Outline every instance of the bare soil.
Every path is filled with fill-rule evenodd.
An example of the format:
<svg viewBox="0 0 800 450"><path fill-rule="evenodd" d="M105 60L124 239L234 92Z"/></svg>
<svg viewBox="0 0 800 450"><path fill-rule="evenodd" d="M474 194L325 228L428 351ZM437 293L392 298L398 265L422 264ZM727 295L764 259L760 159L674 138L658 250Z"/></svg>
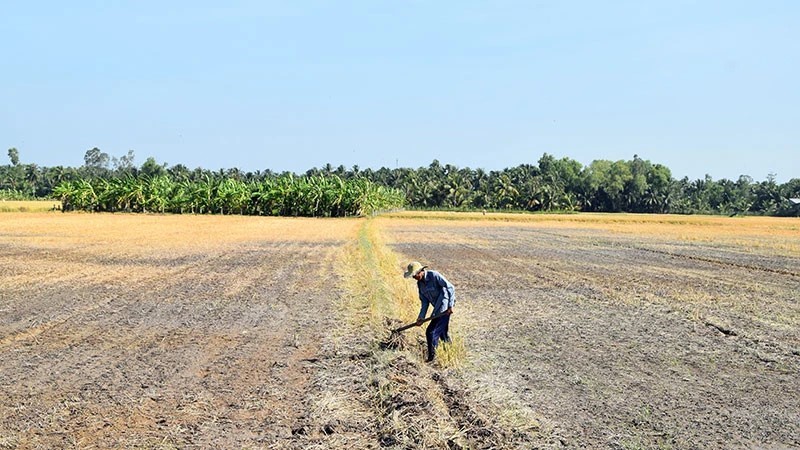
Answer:
<svg viewBox="0 0 800 450"><path fill-rule="evenodd" d="M0 312L0 448L304 448L312 433L304 428L308 413L305 399L312 395L321 343L334 325L338 292L333 260L343 243L351 241L358 221L327 223L320 238L318 221L254 220L245 218L147 217L60 214L45 216L0 216Z"/></svg>
<svg viewBox="0 0 800 450"><path fill-rule="evenodd" d="M508 223L491 225L420 221L383 222L388 244L406 260L421 260L456 284L457 304L451 327L466 339L471 365L462 375L469 389L503 392L541 419L541 433L531 447L636 449L641 448L800 448L800 254L777 254L768 247L755 246L744 236L740 242L674 238L682 233L661 236L614 232L595 226ZM796 236L788 248L797 248Z"/></svg>
<svg viewBox="0 0 800 450"><path fill-rule="evenodd" d="M0 449L73 448L211 449L222 448L330 449L495 448L800 448L800 259L798 238L789 230L778 247L762 232L757 239L682 239L683 229L665 234L627 232L573 223L499 223L378 218L374 222L402 261L420 260L439 270L456 285L458 301L451 328L466 342L468 358L462 371L422 363L419 328L390 343L388 330L402 323L385 308L395 291L373 282L385 275L369 257L358 266L350 259L365 220L266 219L238 217L7 213L0 222Z"/></svg>

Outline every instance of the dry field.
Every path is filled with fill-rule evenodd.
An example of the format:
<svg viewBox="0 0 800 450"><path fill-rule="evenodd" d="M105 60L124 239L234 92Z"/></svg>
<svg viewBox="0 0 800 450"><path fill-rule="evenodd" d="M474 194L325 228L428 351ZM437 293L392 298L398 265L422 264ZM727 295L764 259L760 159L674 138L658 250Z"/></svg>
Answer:
<svg viewBox="0 0 800 450"><path fill-rule="evenodd" d="M280 448L302 449L421 448L800 448L800 220L780 219L610 215L397 214L368 220L106 214L0 213L0 448ZM386 346L389 328L412 319L418 307L412 283L401 278L403 263L416 258L443 272L456 286L458 301L452 327L467 350L459 365L423 364L419 354L421 329L409 330L400 349Z"/></svg>
<svg viewBox="0 0 800 450"><path fill-rule="evenodd" d="M4 200L0 200L0 212L40 212L60 210L61 206L61 201L48 201L40 200L24 201Z"/></svg>
<svg viewBox="0 0 800 450"><path fill-rule="evenodd" d="M470 365L461 373L471 390L515 401L514 405L537 416L540 428L532 446L576 448L800 448L800 219L614 215L534 216L496 214L472 215L403 213L379 220L386 241L403 260L418 259L443 272L456 286L458 302L453 326L467 341Z"/></svg>
<svg viewBox="0 0 800 450"><path fill-rule="evenodd" d="M360 220L271 219L247 217L5 213L0 219L0 448L217 448L304 447L303 432L315 373L314 362L324 337L335 321L338 279L331 270L345 243L353 241Z"/></svg>

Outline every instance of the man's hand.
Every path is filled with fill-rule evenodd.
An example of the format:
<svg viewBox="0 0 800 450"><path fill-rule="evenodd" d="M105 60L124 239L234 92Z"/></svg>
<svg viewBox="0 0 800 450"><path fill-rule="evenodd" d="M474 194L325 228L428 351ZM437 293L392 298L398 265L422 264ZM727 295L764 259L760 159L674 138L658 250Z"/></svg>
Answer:
<svg viewBox="0 0 800 450"><path fill-rule="evenodd" d="M421 326L423 322L423 319L418 318L416 322L415 321L415 326Z"/></svg>
<svg viewBox="0 0 800 450"><path fill-rule="evenodd" d="M445 313L449 315L453 313L452 308L448 308Z"/></svg>

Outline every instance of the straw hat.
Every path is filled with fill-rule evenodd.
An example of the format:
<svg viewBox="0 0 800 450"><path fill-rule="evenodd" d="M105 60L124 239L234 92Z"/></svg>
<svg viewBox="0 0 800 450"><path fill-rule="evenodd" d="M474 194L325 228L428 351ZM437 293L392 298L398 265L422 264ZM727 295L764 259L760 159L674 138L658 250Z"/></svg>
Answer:
<svg viewBox="0 0 800 450"><path fill-rule="evenodd" d="M419 272L427 267L416 261L409 263L406 271L404 274L404 278L410 278L414 276Z"/></svg>

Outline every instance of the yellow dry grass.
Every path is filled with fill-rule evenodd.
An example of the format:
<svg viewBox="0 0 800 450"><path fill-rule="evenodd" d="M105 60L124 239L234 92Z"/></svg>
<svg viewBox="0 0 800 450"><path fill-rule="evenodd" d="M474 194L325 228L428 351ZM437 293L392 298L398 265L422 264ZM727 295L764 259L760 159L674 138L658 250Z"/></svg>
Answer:
<svg viewBox="0 0 800 450"><path fill-rule="evenodd" d="M385 244L384 239L376 228L374 221L368 221L360 233L360 244L363 257L361 270L372 273L360 290L367 297L371 297L370 306L373 319L389 317L398 319L404 323L410 323L416 320L420 306L419 298L415 281L402 276L408 262L404 261ZM444 367L457 368L462 365L466 357L466 349L463 339L456 335L449 345L443 344L437 354L439 363ZM410 329L404 332L408 336L417 336L423 340L425 326ZM351 286L350 291L355 291Z"/></svg>
<svg viewBox="0 0 800 450"><path fill-rule="evenodd" d="M130 280L155 276L166 268L134 263L141 259L206 258L233 246L255 243L292 246L322 243L340 244L353 235L361 221L357 219L276 218L271 217L115 214L51 213L8 213L0 216L0 244L17 250L16 254L47 253L52 257L39 257L36 264L28 264L25 259L14 256L0 257L8 270L3 280L8 286L21 285L37 279L39 283L57 283L80 278L106 284L122 278ZM90 261L102 260L109 257L124 264L127 260L130 269L124 273L117 273Z"/></svg>
<svg viewBox="0 0 800 450"><path fill-rule="evenodd" d="M61 208L61 202L59 201L44 200L28 201L22 201L0 200L0 212L6 213L7 212L36 212L55 211Z"/></svg>
<svg viewBox="0 0 800 450"><path fill-rule="evenodd" d="M418 295L416 291L416 285L412 280L404 279L402 275L405 271L405 267L396 254L387 247L382 237L376 230L373 222L368 222L363 229L362 241L364 245L368 245L374 266L376 270L377 279L384 284L388 296L385 300L391 303L394 316L402 320L410 322L416 319L419 307Z"/></svg>
<svg viewBox="0 0 800 450"><path fill-rule="evenodd" d="M393 219L386 225L388 229L412 227L421 219L430 225L440 224L449 227L471 227L518 226L548 229L565 228L591 231L600 230L614 234L638 236L646 238L660 238L672 240L739 247L747 251L757 251L789 256L800 254L800 218L700 216L639 214L605 214L601 213L569 214L473 213L445 212L414 212L410 211L390 214L383 217ZM423 242L441 242L443 235L419 235Z"/></svg>
<svg viewBox="0 0 800 450"><path fill-rule="evenodd" d="M183 250L197 252L237 243L257 241L272 242L325 242L338 241L349 234L358 224L358 219L278 218L268 217L203 215L90 214L78 213L58 214L36 213L27 214L10 213L0 217L0 232L14 235L15 239L34 247L74 248L78 247L101 253L107 253L111 244L114 252L151 255L153 251Z"/></svg>
<svg viewBox="0 0 800 450"><path fill-rule="evenodd" d="M346 405L344 399L335 400L331 404L340 406L328 411L328 415L347 422L357 422L358 414L367 414L377 418L384 433L395 437L400 445L424 448L447 448L449 442L459 443L460 448L467 448L457 424L450 416L443 391L429 373L433 368L424 365L424 327L408 329L398 336L390 334L390 328L415 321L419 308L419 301L415 281L403 278L404 263L385 243L374 218L363 223L356 240L348 246L342 257L342 264L348 271L342 281L344 295L341 309L342 325L335 330L337 346L356 347L361 344L352 341L354 337L369 336L370 357L366 359L368 378L364 380L367 389L350 386L347 400L352 402L355 392L365 391L370 395L364 403L372 405L372 411L359 411L358 405ZM442 367L458 367L463 363L464 341L459 339L439 362ZM378 341L395 338L407 343L407 350L385 351L374 347ZM405 401L415 404L423 398L427 405L424 412L415 413L411 410L401 413Z"/></svg>

